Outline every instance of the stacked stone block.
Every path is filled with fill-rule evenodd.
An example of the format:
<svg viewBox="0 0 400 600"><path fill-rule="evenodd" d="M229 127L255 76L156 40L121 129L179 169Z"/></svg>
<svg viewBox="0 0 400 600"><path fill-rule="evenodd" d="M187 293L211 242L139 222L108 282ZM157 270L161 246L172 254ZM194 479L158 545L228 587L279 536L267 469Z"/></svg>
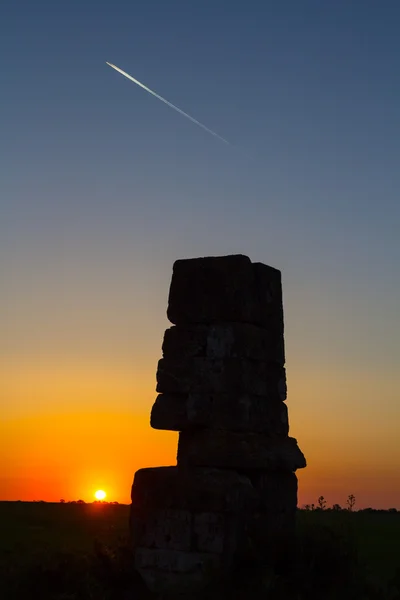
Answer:
<svg viewBox="0 0 400 600"><path fill-rule="evenodd" d="M297 479L294 471L307 465L295 439L289 437L285 364L281 271L260 263L252 263L245 255L177 260L174 265L167 314L173 326L166 331L157 372L157 398L151 412L151 427L179 432L177 466L141 470L136 473L132 490L131 529L135 552L135 565L152 591L190 591L208 582L212 574L229 571L249 546L259 545L260 549L276 538L293 532L297 498Z"/></svg>

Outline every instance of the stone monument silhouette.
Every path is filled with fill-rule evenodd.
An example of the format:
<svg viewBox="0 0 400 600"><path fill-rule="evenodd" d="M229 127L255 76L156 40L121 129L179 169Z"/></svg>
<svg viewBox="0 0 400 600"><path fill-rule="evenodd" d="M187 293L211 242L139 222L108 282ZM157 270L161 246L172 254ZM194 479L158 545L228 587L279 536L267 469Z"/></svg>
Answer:
<svg viewBox="0 0 400 600"><path fill-rule="evenodd" d="M167 313L173 326L166 330L157 372L157 397L151 412L151 426L156 429L179 431L177 466L142 469L136 472L132 488L130 526L136 568L152 592L191 592L208 583L212 577L230 573L250 548L261 553L281 540L289 540L294 532L297 501L297 478L294 471L307 465L295 439L289 437L285 364L283 305L280 270L255 262L243 255L177 260L174 264Z"/></svg>

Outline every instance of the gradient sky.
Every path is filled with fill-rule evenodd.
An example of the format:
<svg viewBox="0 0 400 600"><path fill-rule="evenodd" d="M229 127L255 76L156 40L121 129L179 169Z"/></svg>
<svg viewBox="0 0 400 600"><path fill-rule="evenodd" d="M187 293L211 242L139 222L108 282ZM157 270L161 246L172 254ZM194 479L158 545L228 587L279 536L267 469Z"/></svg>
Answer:
<svg viewBox="0 0 400 600"><path fill-rule="evenodd" d="M0 16L1 112L0 243L1 293L0 378L1 384L0 499L92 499L96 488L106 489L109 499L128 503L133 473L140 467L175 463L177 434L150 430L149 413L155 397L155 374L167 321L166 307L173 262L178 258L241 253L283 270L290 432L297 438L310 466L299 473L299 505L315 501L322 493L329 503L345 503L348 494L355 493L358 506L400 507L399 385L400 331L400 207L400 4L395 0L169 1L71 0L67 2L12 0L1 3ZM235 149L220 142L108 67L105 61L114 63L236 145Z"/></svg>

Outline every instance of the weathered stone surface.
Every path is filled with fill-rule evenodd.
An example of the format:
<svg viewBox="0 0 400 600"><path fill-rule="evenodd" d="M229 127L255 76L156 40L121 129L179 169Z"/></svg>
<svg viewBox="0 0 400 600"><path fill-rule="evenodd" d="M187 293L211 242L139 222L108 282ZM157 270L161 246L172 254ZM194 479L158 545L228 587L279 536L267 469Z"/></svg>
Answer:
<svg viewBox="0 0 400 600"><path fill-rule="evenodd" d="M249 478L232 471L222 470L211 468L194 468L188 469L172 466L140 469L135 474L131 495L133 509L151 508L158 509L175 509L202 512L234 513L246 510L252 510L257 506L258 497Z"/></svg>
<svg viewBox="0 0 400 600"><path fill-rule="evenodd" d="M162 347L163 357L175 359L184 359L196 357L207 357L207 340L208 334L212 327L212 325L193 324L195 325L183 325L173 326L165 330Z"/></svg>
<svg viewBox="0 0 400 600"><path fill-rule="evenodd" d="M209 513L198 513L194 515L193 521L194 543L196 548L201 552L209 552L222 554L226 548L227 544L226 533L228 528L232 523L232 519L223 514L207 512Z"/></svg>
<svg viewBox="0 0 400 600"><path fill-rule="evenodd" d="M150 510L144 508L141 510L133 510L131 516L131 529L134 545L139 545L145 547L189 551L191 548L192 513L187 510L173 509L156 509Z"/></svg>
<svg viewBox="0 0 400 600"><path fill-rule="evenodd" d="M207 325L182 325L174 326L166 330L163 342L163 354L164 358L179 359L201 357L214 359L231 358L247 358L267 362L275 362L283 366L285 362L283 330L283 318L278 317L271 317L269 328L263 328L255 325L244 323L226 323Z"/></svg>
<svg viewBox="0 0 400 600"><path fill-rule="evenodd" d="M194 468L187 470L176 467L166 467L153 469L143 469L136 474L132 494L133 503L131 509L130 526L135 557L135 566L151 591L189 591L204 585L218 572L232 568L234 557L245 556L250 551L258 553L268 552L276 542L293 533L296 503L297 480L295 474L250 474L258 490L256 494L249 479L233 472ZM285 489L291 493L289 502L283 496ZM268 488L271 497L262 497ZM204 510L205 505L213 510Z"/></svg>
<svg viewBox="0 0 400 600"><path fill-rule="evenodd" d="M184 431L180 433L178 447L178 465L185 466L197 466L244 470L259 469L270 471L295 471L306 466L305 457L298 447L297 442L294 438L286 437L268 436L257 433L241 433L222 430L200 429L193 431Z"/></svg>
<svg viewBox="0 0 400 600"><path fill-rule="evenodd" d="M286 399L286 373L284 368L274 364L246 359L233 358L225 359L191 358L176 360L166 358L159 360L157 374L157 392L164 393L199 393L203 394L212 393L240 394L245 393L266 397L269 401Z"/></svg>
<svg viewBox="0 0 400 600"><path fill-rule="evenodd" d="M193 512L177 509L165 509L143 508L141 509L132 509L131 519L131 529L133 546L171 550L186 552L229 553L236 551L238 540L234 541L232 535L227 535L230 529L235 531L243 519L243 515L239 512L235 514L206 512Z"/></svg>
<svg viewBox="0 0 400 600"><path fill-rule="evenodd" d="M267 322L270 315L278 313L282 310L281 272L276 269L259 263L252 264L249 258L243 255L233 255L229 256L197 258L185 260L179 260L174 263L167 314L170 321L175 324L192 323L209 323L225 321L263 324Z"/></svg>
<svg viewBox="0 0 400 600"><path fill-rule="evenodd" d="M199 402L196 401L197 396L194 396L195 400L192 399L192 395L186 394L167 394L158 395L151 411L150 424L152 428L161 430L180 431L195 426L202 426L211 421L211 395L202 395Z"/></svg>
<svg viewBox="0 0 400 600"><path fill-rule="evenodd" d="M279 400L271 401L264 397L245 394L161 394L157 398L151 412L150 425L156 429L183 431L195 427L205 427L213 429L225 429L233 431L247 431L284 436L288 435L289 428L287 404Z"/></svg>
<svg viewBox="0 0 400 600"><path fill-rule="evenodd" d="M194 552L190 553L174 550L140 547L135 551L135 567L143 578L149 590L155 593L180 593L197 591L207 584L217 570L221 570L223 561L220 554Z"/></svg>
<svg viewBox="0 0 400 600"><path fill-rule="evenodd" d="M176 585L178 590L187 585L191 587L206 583L215 570L228 569L233 559L244 545L249 526L249 517L259 505L259 499L249 479L234 472L211 469L184 469L177 467L161 467L141 470L136 473L132 490L132 502L130 518L130 527L132 543L135 554L135 566L151 590L171 590Z"/></svg>

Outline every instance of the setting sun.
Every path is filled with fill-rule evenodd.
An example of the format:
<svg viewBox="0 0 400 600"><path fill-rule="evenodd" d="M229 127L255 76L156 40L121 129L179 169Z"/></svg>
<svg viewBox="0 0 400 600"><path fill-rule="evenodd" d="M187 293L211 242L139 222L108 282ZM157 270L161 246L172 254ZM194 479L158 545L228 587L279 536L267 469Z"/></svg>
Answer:
<svg viewBox="0 0 400 600"><path fill-rule="evenodd" d="M106 496L106 493L102 490L97 490L94 495L97 500L104 500Z"/></svg>

